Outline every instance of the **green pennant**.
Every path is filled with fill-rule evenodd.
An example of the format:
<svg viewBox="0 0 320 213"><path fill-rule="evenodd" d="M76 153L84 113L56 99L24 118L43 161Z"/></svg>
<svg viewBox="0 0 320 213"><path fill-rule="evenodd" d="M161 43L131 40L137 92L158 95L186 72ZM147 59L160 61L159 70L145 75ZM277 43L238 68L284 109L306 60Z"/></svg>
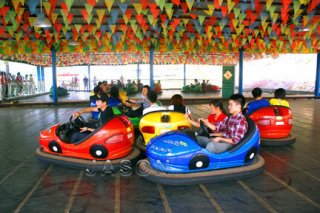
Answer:
<svg viewBox="0 0 320 213"><path fill-rule="evenodd" d="M238 17L241 11L241 8L239 7L234 7L233 9L235 16L235 18L239 18Z"/></svg>
<svg viewBox="0 0 320 213"><path fill-rule="evenodd" d="M198 17L200 25L203 25L204 19L205 21L206 16L200 15Z"/></svg>
<svg viewBox="0 0 320 213"><path fill-rule="evenodd" d="M165 3L165 6L166 12L170 20L171 20L173 13L172 6L173 8L173 3Z"/></svg>
<svg viewBox="0 0 320 213"><path fill-rule="evenodd" d="M275 11L277 7L276 5L271 5L269 9L270 16L272 17L273 16Z"/></svg>
<svg viewBox="0 0 320 213"><path fill-rule="evenodd" d="M159 0L157 1L156 2L156 3L160 8L161 11L163 11L165 5L165 1L167 0Z"/></svg>
<svg viewBox="0 0 320 213"><path fill-rule="evenodd" d="M0 0L0 8L4 7L5 3L6 3L6 0ZM0 47L0 49L1 49L1 48Z"/></svg>
<svg viewBox="0 0 320 213"><path fill-rule="evenodd" d="M88 14L89 16L92 12L93 7L90 5L91 4L85 3L85 7Z"/></svg>
<svg viewBox="0 0 320 213"><path fill-rule="evenodd" d="M194 3L194 0L186 0L186 1L189 11L191 11Z"/></svg>
<svg viewBox="0 0 320 213"><path fill-rule="evenodd" d="M75 0L64 0L68 8L68 11L70 11L72 5L74 1Z"/></svg>
<svg viewBox="0 0 320 213"><path fill-rule="evenodd" d="M14 29L13 26L6 26L6 28L9 34L13 37L14 33Z"/></svg>
<svg viewBox="0 0 320 213"><path fill-rule="evenodd" d="M240 13L239 16L239 20L241 24L242 22L246 17L246 14L244 14Z"/></svg>
<svg viewBox="0 0 320 213"><path fill-rule="evenodd" d="M16 12L13 10L9 10L8 13L7 13L10 18L11 23L13 23L15 20Z"/></svg>

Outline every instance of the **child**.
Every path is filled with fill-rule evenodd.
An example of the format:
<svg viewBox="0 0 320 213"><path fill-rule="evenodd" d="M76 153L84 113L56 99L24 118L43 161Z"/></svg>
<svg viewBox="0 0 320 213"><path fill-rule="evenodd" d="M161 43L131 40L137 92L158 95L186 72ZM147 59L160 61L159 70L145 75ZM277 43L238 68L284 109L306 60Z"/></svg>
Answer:
<svg viewBox="0 0 320 213"><path fill-rule="evenodd" d="M288 101L285 100L286 95L286 91L282 88L278 88L280 89L276 89L274 94L274 98L271 99L270 102L271 105L277 105L282 106L289 107L289 105Z"/></svg>
<svg viewBox="0 0 320 213"><path fill-rule="evenodd" d="M180 94L176 94L171 97L171 105L167 108L170 110L171 110L183 113L187 115L191 120L193 120L191 111L190 110L187 106L184 105L183 98Z"/></svg>
<svg viewBox="0 0 320 213"><path fill-rule="evenodd" d="M209 103L211 114L208 116L206 121L210 124L208 127L214 125L224 120L226 116L226 113L224 109L223 104L220 100L214 99ZM198 122L196 122L190 119L189 116L186 116L186 117L192 125L199 128L200 127L200 123ZM199 119L199 120L200 121L202 118Z"/></svg>
<svg viewBox="0 0 320 213"><path fill-rule="evenodd" d="M266 106L270 106L270 103L266 100L262 98L262 90L258 87L257 87L252 90L252 94L255 100L251 101L247 106L247 110L246 114L248 115L252 113L254 111L258 109Z"/></svg>
<svg viewBox="0 0 320 213"><path fill-rule="evenodd" d="M242 114L242 109L245 103L245 99L243 95L237 94L233 94L229 99L229 104L228 108L231 115L227 117L221 122L220 122L215 125L210 125L209 121L203 120L205 124L211 128L215 133L216 138L209 138L201 136L197 136L198 142L209 151L213 153L220 153L225 151L229 148L238 143L244 136L248 129L248 124L245 117Z"/></svg>

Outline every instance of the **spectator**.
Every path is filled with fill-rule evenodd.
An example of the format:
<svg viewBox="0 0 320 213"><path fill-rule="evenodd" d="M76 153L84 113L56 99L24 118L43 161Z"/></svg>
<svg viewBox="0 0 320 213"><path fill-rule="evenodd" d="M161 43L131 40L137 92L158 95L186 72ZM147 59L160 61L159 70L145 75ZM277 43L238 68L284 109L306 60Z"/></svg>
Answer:
<svg viewBox="0 0 320 213"><path fill-rule="evenodd" d="M87 91L89 90L88 85L88 78L86 76L83 78L84 90Z"/></svg>

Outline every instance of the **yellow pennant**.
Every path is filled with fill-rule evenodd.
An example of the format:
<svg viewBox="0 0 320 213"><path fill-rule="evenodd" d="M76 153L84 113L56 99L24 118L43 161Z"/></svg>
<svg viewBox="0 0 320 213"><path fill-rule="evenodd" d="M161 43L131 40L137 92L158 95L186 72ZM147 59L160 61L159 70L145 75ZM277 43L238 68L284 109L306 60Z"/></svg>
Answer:
<svg viewBox="0 0 320 213"><path fill-rule="evenodd" d="M77 33L79 33L82 25L76 24L78 25L74 25L75 29L76 29Z"/></svg>
<svg viewBox="0 0 320 213"><path fill-rule="evenodd" d="M20 0L12 0L12 2L15 10L16 12L19 5L20 1Z"/></svg>
<svg viewBox="0 0 320 213"><path fill-rule="evenodd" d="M28 19L31 26L33 26L33 24L36 19L36 17L29 17Z"/></svg>
<svg viewBox="0 0 320 213"><path fill-rule="evenodd" d="M141 3L133 3L133 5L138 15L140 15L142 10L142 6Z"/></svg>
<svg viewBox="0 0 320 213"><path fill-rule="evenodd" d="M189 19L182 19L183 22L186 27L187 23L188 25Z"/></svg>
<svg viewBox="0 0 320 213"><path fill-rule="evenodd" d="M103 17L105 13L105 10L101 9L96 9L98 10L95 10L97 14L101 24Z"/></svg>
<svg viewBox="0 0 320 213"><path fill-rule="evenodd" d="M266 0L266 8L269 12L269 9L272 4L273 0Z"/></svg>
<svg viewBox="0 0 320 213"><path fill-rule="evenodd" d="M229 14L235 5L235 2L231 0L228 0L227 3L228 8L228 12Z"/></svg>
<svg viewBox="0 0 320 213"><path fill-rule="evenodd" d="M51 9L51 5L50 2L43 2L43 6L45 10L46 14L49 14Z"/></svg>
<svg viewBox="0 0 320 213"><path fill-rule="evenodd" d="M165 3L165 6L166 12L170 20L171 20L173 13L172 6L173 8L173 3Z"/></svg>
<svg viewBox="0 0 320 213"><path fill-rule="evenodd" d="M51 17L52 23L55 23L57 19L58 15L58 13L52 13Z"/></svg>
<svg viewBox="0 0 320 213"><path fill-rule="evenodd" d="M95 19L95 21L97 28L100 28L101 24L101 21L99 19Z"/></svg>
<svg viewBox="0 0 320 213"><path fill-rule="evenodd" d="M114 3L114 0L104 0L105 3L107 7L109 12L111 11L113 3Z"/></svg>
<svg viewBox="0 0 320 213"><path fill-rule="evenodd" d="M194 0L186 0L187 5L190 11L191 11L194 3Z"/></svg>
<svg viewBox="0 0 320 213"><path fill-rule="evenodd" d="M214 4L208 3L207 6L208 6L208 10L204 10L205 13L210 16L213 14L214 10L215 9Z"/></svg>

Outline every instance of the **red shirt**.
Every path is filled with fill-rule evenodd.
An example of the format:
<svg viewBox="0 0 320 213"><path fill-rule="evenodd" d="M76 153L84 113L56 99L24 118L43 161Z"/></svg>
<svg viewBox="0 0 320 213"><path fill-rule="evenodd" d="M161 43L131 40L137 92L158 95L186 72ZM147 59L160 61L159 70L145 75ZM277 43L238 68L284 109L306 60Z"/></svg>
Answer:
<svg viewBox="0 0 320 213"><path fill-rule="evenodd" d="M219 122L223 121L225 119L226 115L223 113L221 113L217 118L216 120L215 115L216 114L210 114L207 119L208 119L209 122L214 125Z"/></svg>

